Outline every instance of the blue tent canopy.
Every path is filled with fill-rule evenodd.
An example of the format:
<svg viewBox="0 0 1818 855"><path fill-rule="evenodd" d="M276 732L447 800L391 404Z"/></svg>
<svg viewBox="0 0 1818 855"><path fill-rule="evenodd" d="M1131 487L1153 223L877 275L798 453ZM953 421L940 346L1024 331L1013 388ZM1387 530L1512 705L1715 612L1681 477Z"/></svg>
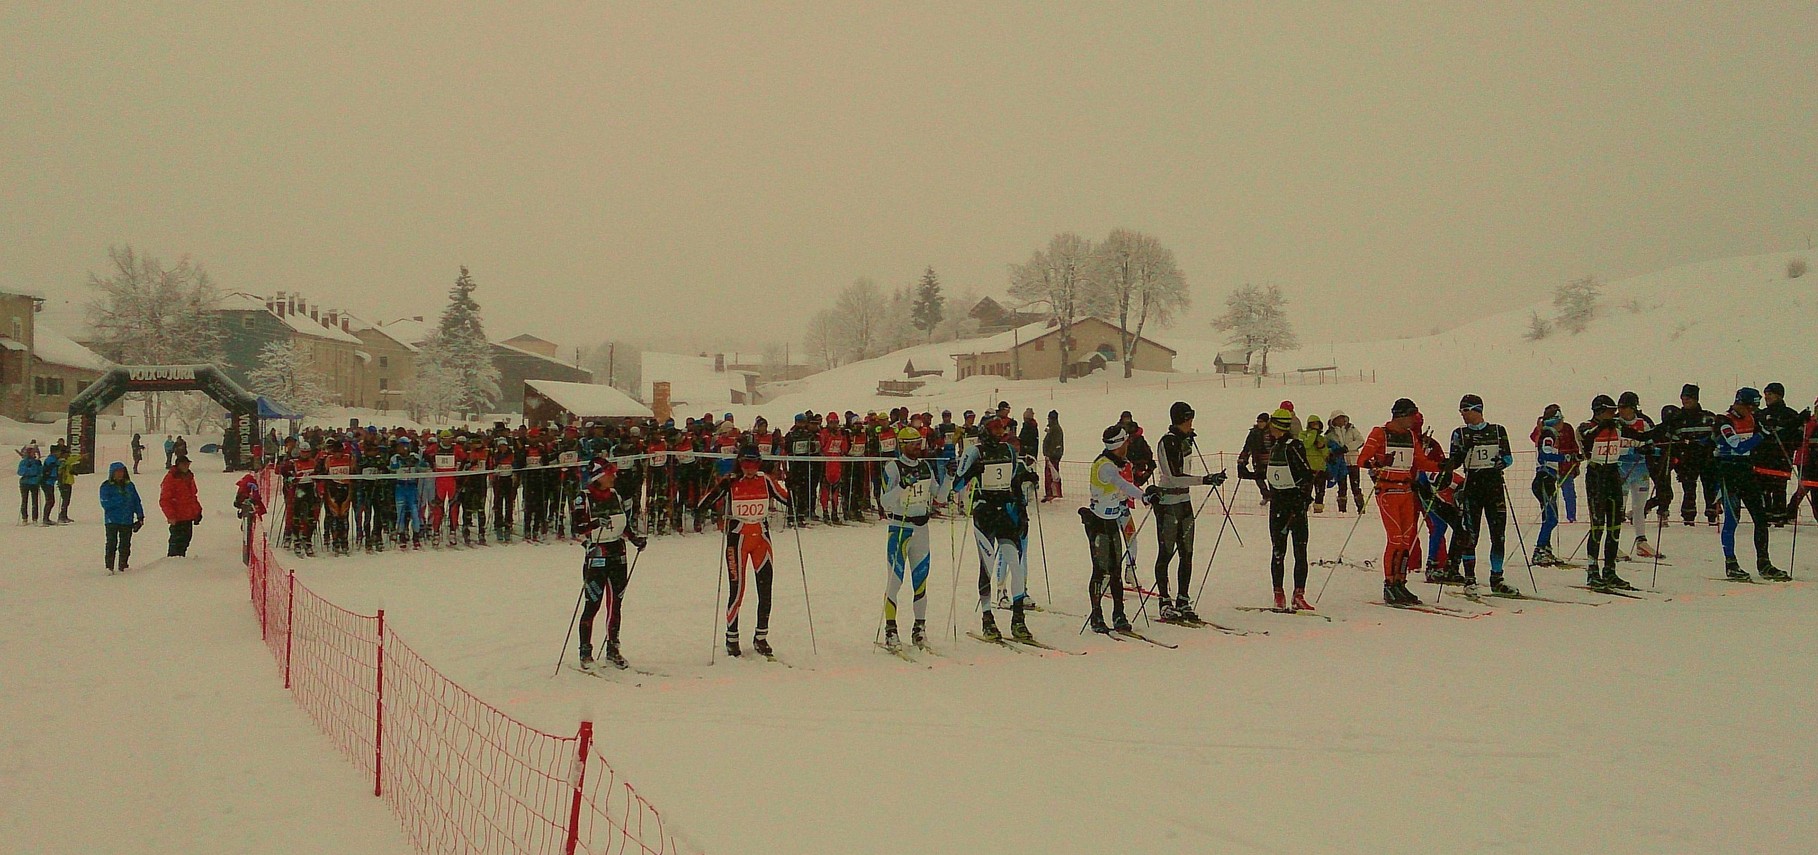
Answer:
<svg viewBox="0 0 1818 855"><path fill-rule="evenodd" d="M293 420L303 418L303 414L271 400L263 395L257 398L259 418L264 419L278 419Z"/></svg>

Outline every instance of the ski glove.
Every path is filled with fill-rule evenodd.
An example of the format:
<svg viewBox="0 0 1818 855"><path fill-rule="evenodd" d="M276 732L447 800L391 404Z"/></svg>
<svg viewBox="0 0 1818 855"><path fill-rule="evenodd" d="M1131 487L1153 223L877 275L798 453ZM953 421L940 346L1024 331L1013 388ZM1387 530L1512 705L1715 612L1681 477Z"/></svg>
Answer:
<svg viewBox="0 0 1818 855"><path fill-rule="evenodd" d="M627 540L641 552L646 548L648 541L645 537L638 535L627 535Z"/></svg>
<svg viewBox="0 0 1818 855"><path fill-rule="evenodd" d="M1143 503L1146 505L1153 505L1158 501L1161 494L1159 487L1153 485L1146 488L1143 492Z"/></svg>
<svg viewBox="0 0 1818 855"><path fill-rule="evenodd" d="M1205 475L1202 480L1202 484L1215 487L1221 486L1227 479L1227 474L1222 472Z"/></svg>
<svg viewBox="0 0 1818 855"><path fill-rule="evenodd" d="M138 532L142 530L144 523L144 519L142 518L133 523L132 529L134 532Z"/></svg>

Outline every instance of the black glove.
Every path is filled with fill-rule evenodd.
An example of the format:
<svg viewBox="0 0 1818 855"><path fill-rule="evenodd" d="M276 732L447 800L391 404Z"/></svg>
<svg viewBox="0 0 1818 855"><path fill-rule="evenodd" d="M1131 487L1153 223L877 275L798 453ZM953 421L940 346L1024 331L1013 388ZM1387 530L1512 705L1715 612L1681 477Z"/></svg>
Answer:
<svg viewBox="0 0 1818 855"><path fill-rule="evenodd" d="M645 537L638 535L628 535L627 538L640 552L646 548L648 541Z"/></svg>
<svg viewBox="0 0 1818 855"><path fill-rule="evenodd" d="M141 531L144 525L144 519L142 517L133 524L132 529L135 533Z"/></svg>
<svg viewBox="0 0 1818 855"><path fill-rule="evenodd" d="M1227 479L1226 473L1222 472L1217 473L1207 474L1202 479L1202 484L1209 486L1218 487L1222 485Z"/></svg>
<svg viewBox="0 0 1818 855"><path fill-rule="evenodd" d="M195 525L199 525L202 520L202 516L199 512L192 524Z"/></svg>
<svg viewBox="0 0 1818 855"><path fill-rule="evenodd" d="M1250 479L1254 476L1253 471L1246 466L1247 465L1240 464L1238 468L1238 475L1240 479Z"/></svg>
<svg viewBox="0 0 1818 855"><path fill-rule="evenodd" d="M1143 502L1147 505L1153 505L1157 503L1161 494L1160 487L1151 485L1143 491Z"/></svg>

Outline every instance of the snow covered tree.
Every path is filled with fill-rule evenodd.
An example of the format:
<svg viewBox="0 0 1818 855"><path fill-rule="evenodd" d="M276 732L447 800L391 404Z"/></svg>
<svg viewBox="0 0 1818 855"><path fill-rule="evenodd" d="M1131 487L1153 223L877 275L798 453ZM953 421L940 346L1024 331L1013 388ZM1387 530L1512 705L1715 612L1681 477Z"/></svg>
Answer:
<svg viewBox="0 0 1818 855"><path fill-rule="evenodd" d="M970 316L969 310L979 302L980 296L975 286L964 286L949 302L960 310L945 313L945 317L936 330L935 338L945 341L957 340L976 336L979 326L977 319Z"/></svg>
<svg viewBox="0 0 1818 855"><path fill-rule="evenodd" d="M604 340L589 350L582 360L583 366L592 371L595 378L604 378L606 384L627 392L641 400L643 396L641 366L644 349L641 345L622 339Z"/></svg>
<svg viewBox="0 0 1818 855"><path fill-rule="evenodd" d="M1089 304L1090 313L1115 320L1119 328L1125 378L1132 376L1134 354L1146 323L1153 321L1163 327L1171 325L1177 313L1188 307L1190 299L1185 280L1175 261L1173 253L1152 236L1126 229L1116 229L1096 248Z"/></svg>
<svg viewBox="0 0 1818 855"><path fill-rule="evenodd" d="M1584 332L1595 315L1597 298L1601 295L1602 284L1593 277L1587 276L1561 284L1555 291L1552 302L1556 310L1556 322L1559 327L1575 334Z"/></svg>
<svg viewBox="0 0 1818 855"><path fill-rule="evenodd" d="M823 309L816 312L810 317L804 340L804 347L811 358L819 361L825 369L832 369L840 365L840 357L843 351L841 323L831 309Z"/></svg>
<svg viewBox="0 0 1818 855"><path fill-rule="evenodd" d="M475 417L490 411L500 396L500 374L492 358L492 347L483 330L479 305L472 296L477 287L465 266L461 266L459 275L449 292L449 302L424 349L427 353L433 348L434 363L459 377L460 393L455 409L463 414ZM425 361L420 353L418 363Z"/></svg>
<svg viewBox="0 0 1818 855"><path fill-rule="evenodd" d="M918 343L915 334L918 329L914 323L915 295L908 286L893 289L886 303L876 350L878 354L896 351Z"/></svg>
<svg viewBox="0 0 1818 855"><path fill-rule="evenodd" d="M1239 345L1252 352L1261 352L1261 373L1268 374L1268 356L1271 351L1298 349L1299 343L1285 312L1286 299L1279 286L1270 285L1265 288L1247 284L1226 297L1226 311L1213 321L1214 328L1228 333L1226 344Z"/></svg>
<svg viewBox="0 0 1818 855"><path fill-rule="evenodd" d="M1009 294L1026 302L1044 302L1050 305L1051 316L1059 325L1060 382L1068 381L1067 370L1071 364L1071 326L1087 309L1093 262L1093 247L1091 242L1073 233L1060 233L1051 238L1046 247L1035 251L1026 263L1011 266Z"/></svg>
<svg viewBox="0 0 1818 855"><path fill-rule="evenodd" d="M912 314L912 322L915 329L923 331L926 335L926 340L932 342L935 331L940 325L944 317L944 299L938 278L932 267L928 267L916 288Z"/></svg>
<svg viewBox="0 0 1818 855"><path fill-rule="evenodd" d="M307 415L317 413L326 407L331 398L327 384L315 367L312 353L288 341L274 341L266 344L260 351L258 366L249 373L249 382L254 392Z"/></svg>
<svg viewBox="0 0 1818 855"><path fill-rule="evenodd" d="M181 431L186 434L197 435L222 431L226 426L227 415L221 405L202 392L171 392L165 409L177 422Z"/></svg>
<svg viewBox="0 0 1818 855"><path fill-rule="evenodd" d="M875 281L861 277L839 293L833 315L838 322L840 333L838 340L850 361L864 360L878 355L887 313L887 299Z"/></svg>
<svg viewBox="0 0 1818 855"><path fill-rule="evenodd" d="M86 308L98 353L120 364L145 365L221 363L223 331L213 313L219 302L218 290L205 270L184 256L175 267L166 267L153 256L139 254L130 246L109 248L110 272L105 276L91 272L88 285L98 293ZM148 425L162 424L161 394L145 396L145 417Z"/></svg>
<svg viewBox="0 0 1818 855"><path fill-rule="evenodd" d="M403 402L412 419L420 422L441 423L450 414L460 409L468 396L463 384L463 374L452 365L447 349L439 335L432 335L431 339L422 345L415 359L413 381L403 396Z"/></svg>
<svg viewBox="0 0 1818 855"><path fill-rule="evenodd" d="M1524 334L1524 338L1529 341L1539 341L1549 337L1553 330L1552 322L1540 315L1539 311L1531 311L1528 330Z"/></svg>

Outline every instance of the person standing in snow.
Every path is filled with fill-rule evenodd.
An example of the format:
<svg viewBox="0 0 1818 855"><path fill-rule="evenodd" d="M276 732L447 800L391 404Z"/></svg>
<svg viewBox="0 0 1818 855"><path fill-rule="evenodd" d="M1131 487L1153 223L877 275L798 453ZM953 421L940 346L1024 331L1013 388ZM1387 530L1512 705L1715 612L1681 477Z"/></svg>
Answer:
<svg viewBox="0 0 1818 855"><path fill-rule="evenodd" d="M1464 482L1457 493L1462 522L1452 540L1452 552L1458 555L1467 594L1474 596L1477 592L1476 563L1483 527L1487 522L1490 538L1490 591L1494 594L1516 597L1520 593L1504 581L1505 539L1508 513L1504 472L1513 462L1512 450L1506 429L1502 425L1488 422L1483 414L1484 400L1474 393L1461 397L1459 408L1464 425L1455 429L1451 436L1446 468L1463 474Z"/></svg>
<svg viewBox="0 0 1818 855"><path fill-rule="evenodd" d="M242 563L250 566L252 558L254 539L260 520L266 511L256 475L247 471L236 484L236 492L234 503L238 518L243 521L243 544Z"/></svg>
<svg viewBox="0 0 1818 855"><path fill-rule="evenodd" d="M582 540L585 547L582 569L584 605L578 628L578 650L581 667L588 670L593 664L593 630L595 618L603 606L606 611L606 644L603 658L618 668L627 668L619 643L623 604L630 577L626 546L628 542L642 552L647 544L646 539L633 530L629 509L615 490L617 467L607 458L597 456L587 468L585 488L574 498L571 508L571 528Z"/></svg>
<svg viewBox="0 0 1818 855"><path fill-rule="evenodd" d="M1346 513L1346 488L1347 482L1358 514L1364 514L1365 500L1361 490L1358 456L1365 438L1352 423L1348 415L1341 410L1335 410L1328 416L1326 436L1337 443L1339 447L1336 451L1343 459L1343 476L1347 480L1337 483L1337 502L1339 513Z"/></svg>
<svg viewBox="0 0 1818 855"><path fill-rule="evenodd" d="M1021 640L1033 639L1024 622L1024 613L1030 603L1026 588L1027 562L1025 553L1029 520L1029 495L1036 479L1007 440L1014 424L1008 419L994 416L985 423L978 443L965 449L953 488L969 489L974 503L972 511L973 531L979 557L978 588L982 635L995 641L1001 637L992 612L992 583L995 576L997 594L996 607L1012 610L1012 635Z"/></svg>
<svg viewBox="0 0 1818 855"><path fill-rule="evenodd" d="M1804 418L1784 402L1784 387L1779 382L1772 382L1763 387L1763 407L1755 414L1763 437L1752 456L1753 464L1762 484L1763 502L1770 524L1782 528L1790 518L1787 499L1789 483L1793 475L1791 450L1797 447L1804 430Z"/></svg>
<svg viewBox="0 0 1818 855"><path fill-rule="evenodd" d="M1122 474L1131 436L1121 425L1113 425L1102 433L1103 450L1090 465L1088 504L1079 511L1087 535L1093 573L1089 584L1090 610L1088 621L1094 633L1129 632L1132 628L1124 612L1124 588L1118 567L1125 552L1123 542L1123 522L1129 513L1129 501L1134 500L1149 504L1151 499ZM1102 614L1101 598L1108 592L1113 597L1113 625L1107 627Z"/></svg>
<svg viewBox="0 0 1818 855"><path fill-rule="evenodd" d="M911 635L912 646L927 648L926 627L927 580L930 570L930 549L927 525L932 508L945 500L946 492L923 455L924 439L917 429L905 426L896 431L894 450L897 459L884 462L882 467L883 491L879 502L888 523L886 549L886 594L884 606L884 645L893 650L900 646L897 617L900 589L906 579L911 583L914 619Z"/></svg>
<svg viewBox="0 0 1818 855"><path fill-rule="evenodd" d="M1195 412L1187 402L1176 401L1170 408L1170 427L1157 444L1155 484L1157 488L1153 509L1159 553L1153 570L1162 621L1199 621L1188 595L1192 571L1196 519L1189 488L1196 486L1218 487L1227 479L1224 473L1189 475L1189 456L1196 454ZM1169 564L1178 556L1176 598L1170 598Z"/></svg>
<svg viewBox="0 0 1818 855"><path fill-rule="evenodd" d="M728 655L740 657L739 614L749 578L754 581L757 595L757 626L754 634L753 651L770 658L774 653L767 639L771 606L771 591L774 568L768 518L774 504L781 503L786 510L793 500L786 487L773 476L761 470L761 456L755 446L747 445L737 453L735 474L722 478L698 503L695 510L698 518L712 507L724 503L722 522L725 533L725 559L729 582L727 610L725 616L725 642Z"/></svg>
<svg viewBox="0 0 1818 855"><path fill-rule="evenodd" d="M1660 450L1654 446L1631 445L1619 461L1626 496L1627 518L1636 531L1631 554L1636 557L1654 557L1656 553L1646 537L1646 516L1652 485L1650 461ZM1653 420L1640 410L1640 399L1638 393L1626 390L1618 396L1618 417L1634 431L1647 436L1652 441L1659 438ZM1626 560L1630 557L1619 552L1618 560Z"/></svg>
<svg viewBox="0 0 1818 855"><path fill-rule="evenodd" d="M1795 522L1801 502L1809 499L1813 512L1814 520L1818 521L1818 491L1818 449L1814 449L1814 433L1818 426L1818 399L1802 413L1804 425L1800 441L1794 450L1794 465L1799 474L1799 486L1789 502L1787 518L1789 522Z"/></svg>
<svg viewBox="0 0 1818 855"><path fill-rule="evenodd" d="M1675 458L1673 471L1683 493L1680 508L1681 522L1687 526L1695 525L1698 512L1697 498L1702 484L1705 498L1704 511L1708 524L1717 525L1719 513L1719 502L1717 476L1713 460L1716 414L1702 408L1699 400L1700 386L1686 383L1682 388L1679 411L1674 421L1667 426L1674 444Z"/></svg>
<svg viewBox="0 0 1818 855"><path fill-rule="evenodd" d="M140 433L134 432L130 446L133 462L132 473L137 474L143 458L145 447Z"/></svg>
<svg viewBox="0 0 1818 855"><path fill-rule="evenodd" d="M123 462L110 463L108 479L99 488L99 502L103 510L103 519L106 536L105 555L106 567L109 573L125 572L129 569L132 535L142 529L146 515L140 496Z"/></svg>
<svg viewBox="0 0 1818 855"><path fill-rule="evenodd" d="M1588 561L1586 586L1595 589L1634 590L1634 586L1616 574L1614 567L1619 546L1623 517L1624 488L1620 463L1621 457L1632 446L1648 439L1618 417L1616 403L1608 395L1597 395L1592 402L1593 418L1579 426L1577 434L1584 455L1587 502L1591 517L1587 546Z"/></svg>
<svg viewBox="0 0 1818 855"><path fill-rule="evenodd" d="M1762 493L1762 484L1754 470L1752 454L1765 438L1754 414L1762 401L1762 394L1751 386L1737 390L1735 401L1725 413L1718 415L1715 433L1716 446L1714 458L1720 485L1720 496L1724 515L1720 538L1725 559L1726 577L1740 581L1749 580L1749 574L1741 568L1735 554L1735 531L1739 523L1741 509L1746 507L1751 519L1758 574L1765 580L1784 581L1791 579L1786 573L1774 567L1769 556L1769 517Z"/></svg>
<svg viewBox="0 0 1818 855"><path fill-rule="evenodd" d="M1269 455L1268 445L1270 436L1268 429L1270 413L1258 413L1254 425L1247 434L1238 458L1239 479L1256 481L1262 503L1266 505L1269 500L1269 491L1266 484L1264 468Z"/></svg>
<svg viewBox="0 0 1818 855"><path fill-rule="evenodd" d="M1438 473L1440 461L1427 450L1430 436L1421 434L1422 417L1415 403L1405 397L1393 403L1390 421L1372 429L1359 451L1359 464L1370 470L1377 507L1387 535L1383 560L1384 583L1383 602L1389 605L1419 605L1422 601L1406 587L1409 569L1420 561L1417 533L1420 508L1413 490L1417 473Z"/></svg>
<svg viewBox="0 0 1818 855"><path fill-rule="evenodd" d="M193 528L202 520L202 509L195 479L190 470L191 462L187 455L178 455L161 483L159 506L168 522L170 535L167 557L185 557L193 535Z"/></svg>
<svg viewBox="0 0 1818 855"><path fill-rule="evenodd" d="M1316 414L1310 414L1306 419L1304 430L1297 432L1296 437L1301 441L1306 453L1308 464L1315 474L1312 486L1312 513L1323 513L1326 485L1325 472L1329 450L1329 443L1324 434L1324 424Z"/></svg>
<svg viewBox="0 0 1818 855"><path fill-rule="evenodd" d="M1559 501L1560 471L1567 458L1565 440L1576 435L1568 428L1562 425L1561 407L1557 404L1549 404L1537 419L1530 437L1536 448L1537 458L1535 475L1531 485L1531 491L1540 505L1541 513L1540 525L1531 557L1531 564L1549 566L1563 563L1552 550L1552 536L1559 522Z"/></svg>
<svg viewBox="0 0 1818 855"><path fill-rule="evenodd" d="M1293 412L1284 407L1272 412L1269 422L1270 451L1264 471L1264 482L1269 490L1269 527L1272 547L1271 570L1275 609L1310 610L1314 608L1304 597L1308 571L1308 523L1307 510L1315 472L1308 463L1304 443L1294 435L1295 419ZM1294 591L1291 605L1284 592L1285 561L1291 538L1294 552Z"/></svg>
<svg viewBox="0 0 1818 855"><path fill-rule="evenodd" d="M23 448L17 451L21 458L16 468L21 498L20 513L20 525L36 524L40 515L40 491L44 470L44 466L36 439L31 441Z"/></svg>
<svg viewBox="0 0 1818 855"><path fill-rule="evenodd" d="M61 466L61 444L54 441L43 461L43 471L40 480L40 487L44 500L42 523L47 526L55 525L52 515L56 505L56 487Z"/></svg>
<svg viewBox="0 0 1818 855"><path fill-rule="evenodd" d="M1051 410L1048 414L1047 427L1042 442L1042 455L1044 459L1044 486L1043 503L1063 496L1060 468L1065 448L1063 430L1059 420L1057 411Z"/></svg>
<svg viewBox="0 0 1818 855"><path fill-rule="evenodd" d="M173 461L175 454L175 441L173 435L167 435L163 445L165 457L164 469L168 470L173 465Z"/></svg>
<svg viewBox="0 0 1818 855"><path fill-rule="evenodd" d="M60 464L57 478L61 501L58 524L68 524L72 521L68 515L74 485L77 475L77 469L82 459L80 452L65 448L60 456Z"/></svg>

